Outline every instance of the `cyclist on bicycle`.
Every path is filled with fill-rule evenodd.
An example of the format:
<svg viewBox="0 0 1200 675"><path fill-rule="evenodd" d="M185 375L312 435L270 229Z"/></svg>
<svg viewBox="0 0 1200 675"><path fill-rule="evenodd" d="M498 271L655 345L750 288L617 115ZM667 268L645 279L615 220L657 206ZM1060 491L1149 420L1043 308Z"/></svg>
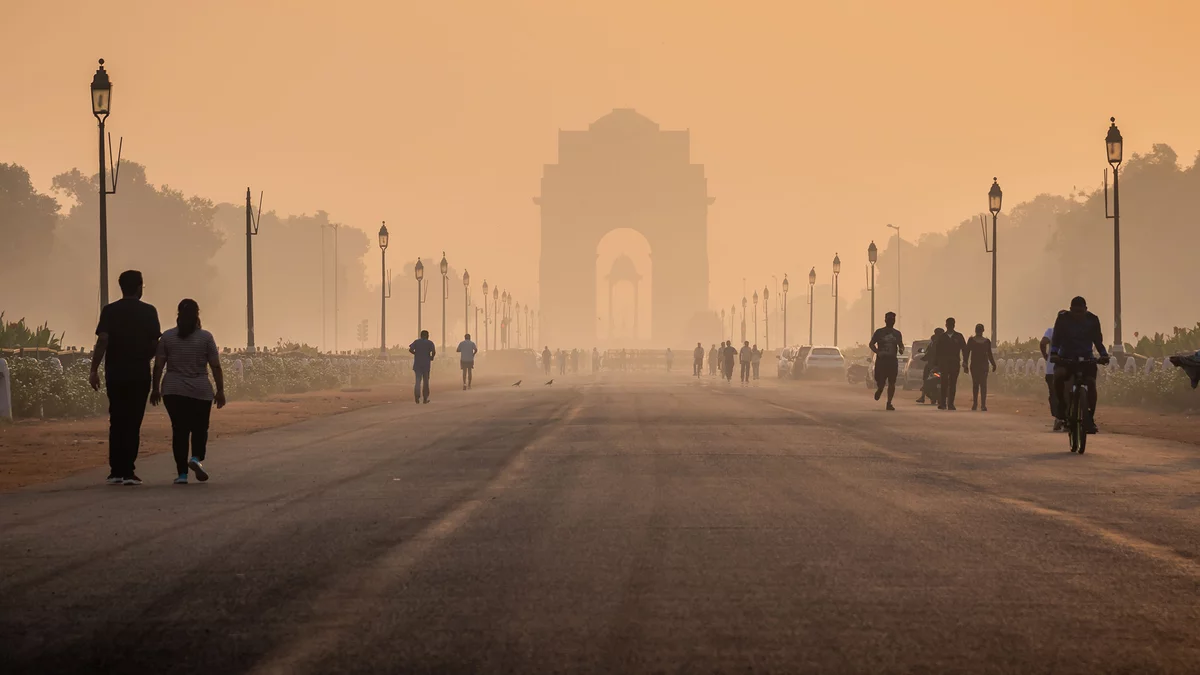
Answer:
<svg viewBox="0 0 1200 675"><path fill-rule="evenodd" d="M1051 341L1051 350L1059 359L1054 368L1054 384L1061 403L1069 400L1063 387L1077 369L1081 369L1088 388L1087 414L1085 422L1085 432L1091 434L1097 433L1094 416L1097 405L1098 395L1096 386L1097 366L1108 363L1109 356L1103 343L1101 325L1097 316L1088 311L1085 298L1077 296L1071 300L1070 310L1060 311L1054 325ZM1093 346L1099 353L1099 359L1093 362ZM1059 416L1063 415L1067 405L1059 405ZM1081 363L1080 358L1090 360Z"/></svg>

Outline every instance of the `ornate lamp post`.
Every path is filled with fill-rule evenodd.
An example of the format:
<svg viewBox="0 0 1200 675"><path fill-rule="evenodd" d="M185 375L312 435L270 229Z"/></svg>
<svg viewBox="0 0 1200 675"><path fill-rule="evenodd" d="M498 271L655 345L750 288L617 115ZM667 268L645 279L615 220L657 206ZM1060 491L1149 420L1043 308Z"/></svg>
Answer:
<svg viewBox="0 0 1200 675"><path fill-rule="evenodd" d="M876 328L875 289L875 268L878 258L878 250L876 245L872 240L868 248L868 258L870 265L869 275L867 281L868 289L871 294L871 319L870 323L873 335Z"/></svg>
<svg viewBox="0 0 1200 675"><path fill-rule="evenodd" d="M735 332L734 324L736 315L736 305L731 305L730 312L730 341L731 343Z"/></svg>
<svg viewBox="0 0 1200 675"><path fill-rule="evenodd" d="M765 349L769 350L769 308L770 306L768 302L769 294L768 288L764 286L763 294L764 312L764 333Z"/></svg>
<svg viewBox="0 0 1200 675"><path fill-rule="evenodd" d="M754 291L753 296L752 294L754 308L753 309L754 331L754 344L757 345L758 334L757 331L757 307L759 299L758 291Z"/></svg>
<svg viewBox="0 0 1200 675"><path fill-rule="evenodd" d="M464 288L464 332L470 332L470 278L468 270L464 270L462 280Z"/></svg>
<svg viewBox="0 0 1200 675"><path fill-rule="evenodd" d="M99 58L99 66L94 75L91 85L91 93L92 111L98 122L99 132L99 207L100 303L102 307L109 303L106 196L115 193L120 156L118 151L117 168L113 169L112 190L109 189L105 162L105 122L110 113L112 84L104 67L104 60ZM111 165L111 149L109 149L109 161Z"/></svg>
<svg viewBox="0 0 1200 675"><path fill-rule="evenodd" d="M1108 213L1106 193L1106 216L1114 221L1114 331L1113 352L1124 353L1124 344L1122 334L1121 264L1120 243L1119 171L1119 167L1123 158L1123 138L1115 122L1115 118L1110 118L1110 126L1106 138L1107 159L1113 171L1113 205L1112 214ZM1105 191L1107 194L1107 180L1105 180Z"/></svg>
<svg viewBox="0 0 1200 675"><path fill-rule="evenodd" d="M378 240L381 251L381 319L380 328L381 350L381 358L387 358L386 337L386 300L391 297L390 274L386 267L386 250L388 246L389 235L384 221L378 233Z"/></svg>
<svg viewBox="0 0 1200 675"><path fill-rule="evenodd" d="M740 342L746 342L746 323L745 318L748 302L747 298L743 295L742 304L741 338Z"/></svg>
<svg viewBox="0 0 1200 675"><path fill-rule="evenodd" d="M493 301L493 306L492 310L493 314L492 319L493 344L499 345L498 338L498 331L497 318L500 292L498 287L494 288L492 297ZM501 344L499 348L504 348Z"/></svg>
<svg viewBox="0 0 1200 675"><path fill-rule="evenodd" d="M484 315L484 332L485 348L490 351L491 345L489 338L490 335L488 327L490 316L488 312L488 293L489 287L486 280L482 283L482 288L484 303L483 311Z"/></svg>
<svg viewBox="0 0 1200 675"><path fill-rule="evenodd" d="M997 227L998 219L998 214L1001 210L1002 200L1002 191L995 177L988 194L989 210L992 215L992 237L990 251L992 255L991 338L993 345L997 344L997 272L998 264L997 245L998 231ZM986 234L985 236L985 251L987 247Z"/></svg>
<svg viewBox="0 0 1200 675"><path fill-rule="evenodd" d="M783 305L783 340L785 349L788 347L787 334L788 323L787 318L787 296L789 288L789 283L786 272L782 284L782 293L783 297L782 301Z"/></svg>
<svg viewBox="0 0 1200 675"><path fill-rule="evenodd" d="M446 348L446 322L447 302L449 293L448 276L448 262L443 250L443 256L439 264L439 270L442 276L442 288L443 302L442 323L441 340L443 353Z"/></svg>
<svg viewBox="0 0 1200 675"><path fill-rule="evenodd" d="M808 303L810 307L810 320L809 325L810 329L809 342L809 346L813 345L814 296L814 292L816 277L815 266L810 270L809 279L809 288Z"/></svg>
<svg viewBox="0 0 1200 675"><path fill-rule="evenodd" d="M835 253L833 261L833 283L834 313L834 346L838 346L838 293L839 287L838 280L841 265L839 256Z"/></svg>
<svg viewBox="0 0 1200 675"><path fill-rule="evenodd" d="M422 306L424 303L424 299L422 291L424 275L424 266L419 256L414 268L414 275L417 282L417 305L418 337L422 329Z"/></svg>

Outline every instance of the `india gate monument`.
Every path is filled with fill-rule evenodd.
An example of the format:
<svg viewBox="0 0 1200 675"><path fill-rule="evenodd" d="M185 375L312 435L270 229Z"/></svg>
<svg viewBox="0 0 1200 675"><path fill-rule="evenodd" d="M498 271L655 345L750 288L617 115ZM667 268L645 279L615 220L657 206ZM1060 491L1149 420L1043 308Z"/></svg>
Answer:
<svg viewBox="0 0 1200 675"><path fill-rule="evenodd" d="M650 327L642 342L658 346L695 344L694 325L708 309L709 273L707 230L707 210L713 199L708 196L703 165L690 163L690 132L662 130L657 123L631 109L617 109L593 122L587 130L559 130L557 163L544 166L540 196L533 199L541 211L540 304L541 343L552 346L583 347L605 343L597 330L606 327L598 318L601 311L609 312L607 327L611 338L612 309L598 307L597 296L613 297L611 285L619 281L632 282L635 290L643 277L650 277ZM612 270L597 270L599 243L605 235L622 227L639 232L650 246L651 270L634 270L623 256ZM598 279L611 287L598 290Z"/></svg>

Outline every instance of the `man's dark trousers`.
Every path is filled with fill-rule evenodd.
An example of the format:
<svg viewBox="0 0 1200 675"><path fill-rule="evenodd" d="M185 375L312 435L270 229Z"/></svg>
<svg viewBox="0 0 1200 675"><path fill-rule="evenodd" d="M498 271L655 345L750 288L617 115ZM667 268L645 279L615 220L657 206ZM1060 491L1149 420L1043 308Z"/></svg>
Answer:
<svg viewBox="0 0 1200 675"><path fill-rule="evenodd" d="M123 478L133 476L135 472L135 464L140 444L140 428L142 424L151 387L150 373L146 372L145 377L111 380L106 381L106 391L109 401L110 428L109 434L110 475Z"/></svg>
<svg viewBox="0 0 1200 675"><path fill-rule="evenodd" d="M938 367L941 373L940 385L941 387L941 399L940 404L948 408L954 405L957 383L960 373L960 366L956 363L952 365L946 365Z"/></svg>
<svg viewBox="0 0 1200 675"><path fill-rule="evenodd" d="M1045 380L1048 388L1050 409L1052 416L1056 419L1061 419L1059 412L1059 407L1057 403L1058 398L1054 381L1054 375L1052 374L1045 375Z"/></svg>

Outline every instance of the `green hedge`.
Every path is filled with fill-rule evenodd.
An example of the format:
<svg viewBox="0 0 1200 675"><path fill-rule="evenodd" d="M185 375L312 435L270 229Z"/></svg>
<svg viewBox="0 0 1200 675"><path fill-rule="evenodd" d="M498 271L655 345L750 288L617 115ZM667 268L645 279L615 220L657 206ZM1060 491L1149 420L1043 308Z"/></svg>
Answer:
<svg viewBox="0 0 1200 675"><path fill-rule="evenodd" d="M242 375L238 374L235 366L238 356L222 355L226 384L226 395L229 400L255 400L274 395L373 385L390 382L408 382L411 378L411 362L401 359L384 361L373 358L337 358L258 355L243 360ZM82 359L59 369L52 360L23 357L7 358L12 382L13 413L16 418L52 418L81 417L102 414L107 411L107 398L102 388L100 392L93 391L88 384L90 361Z"/></svg>
<svg viewBox="0 0 1200 675"><path fill-rule="evenodd" d="M1165 371L1156 368L1147 374L1140 370L1133 372L1101 370L1098 382L1101 403L1144 407L1159 410L1180 411L1200 409L1200 392L1193 390L1186 375L1178 368ZM989 388L994 392L1007 394L1045 396L1046 389L1043 373L1021 374L998 374L989 379Z"/></svg>

